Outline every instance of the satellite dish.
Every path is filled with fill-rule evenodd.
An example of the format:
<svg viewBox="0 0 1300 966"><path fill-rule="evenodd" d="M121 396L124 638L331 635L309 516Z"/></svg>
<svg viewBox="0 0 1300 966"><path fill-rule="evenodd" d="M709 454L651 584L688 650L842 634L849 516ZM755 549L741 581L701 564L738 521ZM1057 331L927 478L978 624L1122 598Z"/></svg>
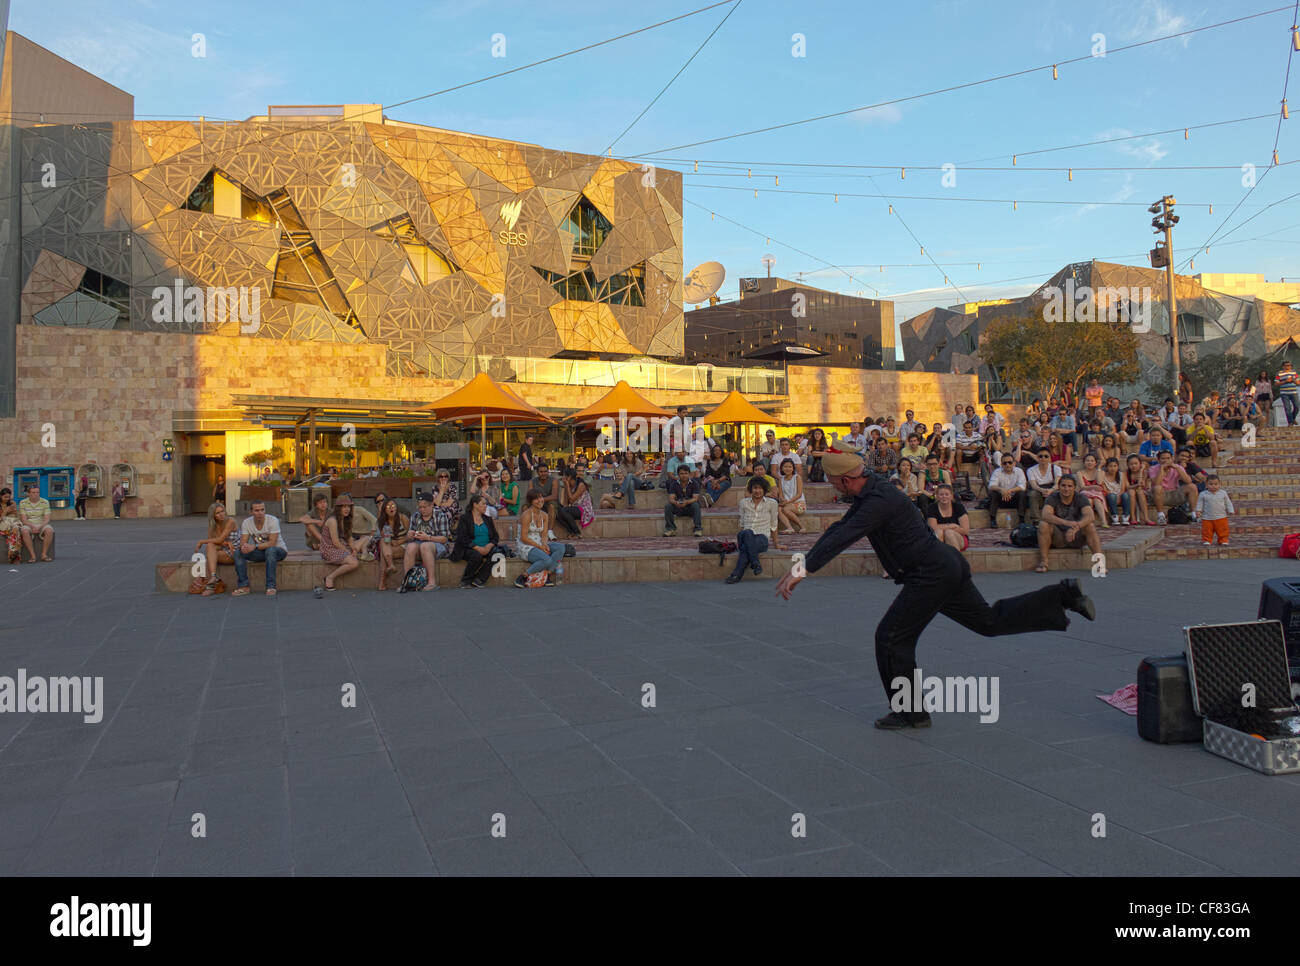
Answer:
<svg viewBox="0 0 1300 966"><path fill-rule="evenodd" d="M711 261L700 264L687 275L683 284L683 300L692 304L705 301L717 292L725 279L725 267L717 262Z"/></svg>

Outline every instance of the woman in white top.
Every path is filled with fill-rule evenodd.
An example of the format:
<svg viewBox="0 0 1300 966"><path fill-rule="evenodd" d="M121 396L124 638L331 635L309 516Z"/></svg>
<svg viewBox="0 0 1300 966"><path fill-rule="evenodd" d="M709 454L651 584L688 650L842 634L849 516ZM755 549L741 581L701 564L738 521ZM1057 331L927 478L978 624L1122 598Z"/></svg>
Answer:
<svg viewBox="0 0 1300 966"><path fill-rule="evenodd" d="M798 518L807 511L801 476L795 472L795 464L793 460L786 458L779 463L778 490L776 496L781 534L804 533L804 528Z"/></svg>
<svg viewBox="0 0 1300 966"><path fill-rule="evenodd" d="M533 585L528 578L533 575L548 571L544 586L553 586L558 583L562 574L562 564L565 548L563 543L549 542L547 538L549 526L548 515L545 509L545 495L538 490L530 490L526 497L526 506L522 511L518 521L517 550L521 557L532 565L525 573L515 579L515 587L523 588Z"/></svg>
<svg viewBox="0 0 1300 966"><path fill-rule="evenodd" d="M737 536L737 562L734 570L726 579L726 583L733 584L741 580L747 567L757 576L762 572L760 557L769 547L775 550L781 549L777 542L778 510L776 501L767 496L768 484L764 477L754 477L747 485L747 495L738 502L740 529Z"/></svg>

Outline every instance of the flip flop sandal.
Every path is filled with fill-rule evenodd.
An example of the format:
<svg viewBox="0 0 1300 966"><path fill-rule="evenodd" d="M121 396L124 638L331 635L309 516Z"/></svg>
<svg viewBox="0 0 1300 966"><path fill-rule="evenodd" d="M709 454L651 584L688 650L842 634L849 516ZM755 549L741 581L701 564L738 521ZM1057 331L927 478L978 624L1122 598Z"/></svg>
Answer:
<svg viewBox="0 0 1300 966"><path fill-rule="evenodd" d="M242 588L238 588L232 593L232 597L237 597L249 595L251 592L249 588L246 587Z"/></svg>
<svg viewBox="0 0 1300 966"><path fill-rule="evenodd" d="M277 588L268 588L265 593L265 596L269 597L273 597L277 595Z"/></svg>
<svg viewBox="0 0 1300 966"><path fill-rule="evenodd" d="M1049 572L1049 568L1045 565L1040 563L1034 569L1034 573L1045 573Z"/></svg>

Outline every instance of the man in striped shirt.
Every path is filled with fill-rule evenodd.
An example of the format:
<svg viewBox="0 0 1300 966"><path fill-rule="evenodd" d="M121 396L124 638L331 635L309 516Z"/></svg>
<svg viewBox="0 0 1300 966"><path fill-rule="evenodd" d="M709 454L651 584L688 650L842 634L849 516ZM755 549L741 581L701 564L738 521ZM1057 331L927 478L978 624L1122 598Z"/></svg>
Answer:
<svg viewBox="0 0 1300 966"><path fill-rule="evenodd" d="M1297 413L1300 408L1300 376L1295 372L1291 362L1287 361L1283 364L1274 381L1274 389L1282 401L1286 416L1288 426L1295 426L1297 418Z"/></svg>

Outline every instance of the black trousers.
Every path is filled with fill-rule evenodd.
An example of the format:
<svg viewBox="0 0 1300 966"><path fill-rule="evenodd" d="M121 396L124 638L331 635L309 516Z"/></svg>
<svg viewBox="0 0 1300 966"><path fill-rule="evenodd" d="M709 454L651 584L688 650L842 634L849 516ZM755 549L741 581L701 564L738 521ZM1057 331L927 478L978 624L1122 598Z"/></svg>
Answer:
<svg viewBox="0 0 1300 966"><path fill-rule="evenodd" d="M492 553L484 555L479 553L476 549L471 548L466 554L465 561L466 565L462 578L462 583L467 583L477 579L486 581L490 578L492 563Z"/></svg>
<svg viewBox="0 0 1300 966"><path fill-rule="evenodd" d="M1021 490L1009 497L1005 496L998 488L991 488L989 492L991 497L994 497L994 502L990 509L995 515L997 510L1008 509L1015 509L1021 521L1023 522L1027 507L1027 491Z"/></svg>
<svg viewBox="0 0 1300 966"><path fill-rule="evenodd" d="M877 626L875 641L878 668L887 697L893 696L892 682L900 676L911 681L916 665L915 652L919 636L938 613L983 636L991 637L1050 630L1061 631L1068 627L1063 590L1059 583L1025 594L988 604L974 585L968 563L961 553L948 545L936 543L927 565L905 576L902 589Z"/></svg>

